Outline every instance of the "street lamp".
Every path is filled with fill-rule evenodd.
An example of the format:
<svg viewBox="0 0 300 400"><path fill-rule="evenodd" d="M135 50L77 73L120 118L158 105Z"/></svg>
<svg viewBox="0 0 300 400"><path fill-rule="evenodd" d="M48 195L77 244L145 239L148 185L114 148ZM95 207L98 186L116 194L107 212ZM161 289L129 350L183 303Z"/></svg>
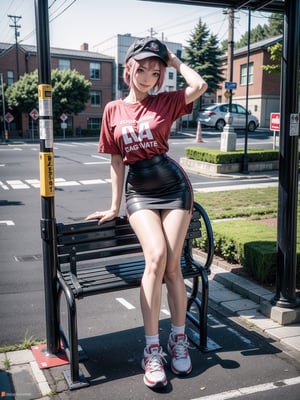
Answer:
<svg viewBox="0 0 300 400"><path fill-rule="evenodd" d="M2 101L2 105L3 121L3 125L2 140L4 143L4 139L6 131L6 123L5 116L6 112L5 109L5 105L4 88L3 75L4 74L0 73L1 77L1 85Z"/></svg>

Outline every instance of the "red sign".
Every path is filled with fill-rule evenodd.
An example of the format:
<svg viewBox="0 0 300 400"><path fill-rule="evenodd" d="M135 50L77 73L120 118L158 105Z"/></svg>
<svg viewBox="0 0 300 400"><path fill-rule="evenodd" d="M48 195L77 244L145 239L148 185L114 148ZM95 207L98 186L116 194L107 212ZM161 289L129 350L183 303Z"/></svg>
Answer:
<svg viewBox="0 0 300 400"><path fill-rule="evenodd" d="M270 116L270 130L275 131L280 131L280 113L271 113Z"/></svg>
<svg viewBox="0 0 300 400"><path fill-rule="evenodd" d="M60 118L64 123L68 118L68 117L64 112L60 117Z"/></svg>
<svg viewBox="0 0 300 400"><path fill-rule="evenodd" d="M39 116L39 114L38 110L34 108L30 113L29 115L34 119L32 120L37 120Z"/></svg>
<svg viewBox="0 0 300 400"><path fill-rule="evenodd" d="M5 121L8 123L12 122L14 120L14 116L10 113L8 111L5 115Z"/></svg>

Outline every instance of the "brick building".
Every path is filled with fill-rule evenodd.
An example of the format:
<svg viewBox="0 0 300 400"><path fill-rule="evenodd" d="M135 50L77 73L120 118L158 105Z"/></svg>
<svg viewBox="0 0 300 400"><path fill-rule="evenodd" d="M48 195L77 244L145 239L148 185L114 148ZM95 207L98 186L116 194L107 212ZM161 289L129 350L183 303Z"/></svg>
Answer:
<svg viewBox="0 0 300 400"><path fill-rule="evenodd" d="M67 123L67 129L74 135L78 135L83 133L87 130L99 130L103 113L104 107L107 103L113 99L112 91L113 81L114 59L108 56L95 52L88 51L88 44L84 43L79 50L74 50L54 48L50 48L51 58L51 69L70 70L76 70L91 82L90 96L90 100L86 105L85 110L77 116L73 115L68 116ZM37 69L37 51L36 46L18 44L16 52L16 45L4 43L0 43L0 73L2 73L4 84L10 85L15 82L18 78L26 73L32 72ZM14 119L9 125L10 136L28 137L32 131L37 129L37 121L35 121L27 114L18 115L14 112L10 112L14 115Z"/></svg>
<svg viewBox="0 0 300 400"><path fill-rule="evenodd" d="M279 42L282 42L282 35L256 42L250 45L249 60L249 74L248 97L248 108L259 120L261 127L269 128L270 112L280 112L280 74L270 74L262 69L262 65L275 64L270 59L270 55L268 48ZM246 101L248 50L247 46L234 51L233 72L233 82L237 82L237 89L232 91L234 92L232 102L246 106ZM217 102L227 102L225 95L225 88L217 90L216 99ZM227 55L222 56L224 72L224 76L227 82L229 73L227 62Z"/></svg>

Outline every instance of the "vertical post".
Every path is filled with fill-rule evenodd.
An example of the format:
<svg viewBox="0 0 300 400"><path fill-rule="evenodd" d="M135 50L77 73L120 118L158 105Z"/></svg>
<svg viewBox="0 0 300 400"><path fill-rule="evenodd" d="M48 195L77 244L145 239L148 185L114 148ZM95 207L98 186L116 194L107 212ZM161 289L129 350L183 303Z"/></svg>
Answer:
<svg viewBox="0 0 300 400"><path fill-rule="evenodd" d="M290 128L290 118L292 113L298 113L298 84L300 32L300 2L297 0L285 0L284 38L282 64L281 97L281 121L279 158L279 186L278 201L277 256L278 264L277 271L276 294L272 300L271 303L280 307L288 308L295 307L299 304L296 297L296 277L297 255L296 248L297 226L298 171L298 146L299 132L295 137Z"/></svg>
<svg viewBox="0 0 300 400"><path fill-rule="evenodd" d="M228 111L225 116L226 124L222 133L221 134L221 140L220 151L236 151L236 134L232 125L232 88L229 91ZM228 71L228 79L231 83L233 80L233 74L234 52L234 9L230 8L228 11L229 24L228 31L228 56L227 58L229 70Z"/></svg>
<svg viewBox="0 0 300 400"><path fill-rule="evenodd" d="M2 100L2 104L3 122L3 128L2 141L4 142L5 139L7 134L6 130L6 126L5 113L6 115L5 108L5 104L4 87L3 75L1 72L1 84Z"/></svg>
<svg viewBox="0 0 300 400"><path fill-rule="evenodd" d="M41 209L42 214L41 223L41 231L44 265L44 280L45 302L47 354L56 354L59 350L58 306L57 304L56 269L56 248L55 225L55 212L54 201L55 195L54 172L53 130L52 96L51 77L50 54L49 29L48 0L35 0L35 9L36 23L39 84L38 90L39 106L40 155L40 179Z"/></svg>
<svg viewBox="0 0 300 400"><path fill-rule="evenodd" d="M244 152L243 157L242 172L246 174L249 172L248 169L248 109L249 87L249 76L250 52L251 30L251 11L249 7L248 12L248 22L247 53L247 68L246 89L246 104L245 109L246 107L245 124L245 133Z"/></svg>

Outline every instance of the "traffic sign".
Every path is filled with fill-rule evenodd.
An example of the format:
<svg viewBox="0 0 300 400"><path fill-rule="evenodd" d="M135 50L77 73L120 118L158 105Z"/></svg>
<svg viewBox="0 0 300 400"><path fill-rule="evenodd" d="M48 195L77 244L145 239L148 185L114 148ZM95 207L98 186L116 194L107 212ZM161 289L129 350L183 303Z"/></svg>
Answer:
<svg viewBox="0 0 300 400"><path fill-rule="evenodd" d="M5 120L7 123L11 123L14 119L14 116L9 112L8 111L5 115Z"/></svg>
<svg viewBox="0 0 300 400"><path fill-rule="evenodd" d="M299 114L295 113L291 113L293 114L290 114L290 136L298 136L299 134Z"/></svg>
<svg viewBox="0 0 300 400"><path fill-rule="evenodd" d="M64 123L68 118L68 117L65 113L61 113L63 114L60 116L60 118Z"/></svg>
<svg viewBox="0 0 300 400"><path fill-rule="evenodd" d="M237 84L236 82L232 82L226 81L225 84L225 89L229 90L233 90L237 89Z"/></svg>
<svg viewBox="0 0 300 400"><path fill-rule="evenodd" d="M33 120L37 120L39 116L39 113L37 109L35 108L33 108L33 109L29 114Z"/></svg>
<svg viewBox="0 0 300 400"><path fill-rule="evenodd" d="M280 113L271 113L270 116L270 130L275 131L280 131Z"/></svg>

